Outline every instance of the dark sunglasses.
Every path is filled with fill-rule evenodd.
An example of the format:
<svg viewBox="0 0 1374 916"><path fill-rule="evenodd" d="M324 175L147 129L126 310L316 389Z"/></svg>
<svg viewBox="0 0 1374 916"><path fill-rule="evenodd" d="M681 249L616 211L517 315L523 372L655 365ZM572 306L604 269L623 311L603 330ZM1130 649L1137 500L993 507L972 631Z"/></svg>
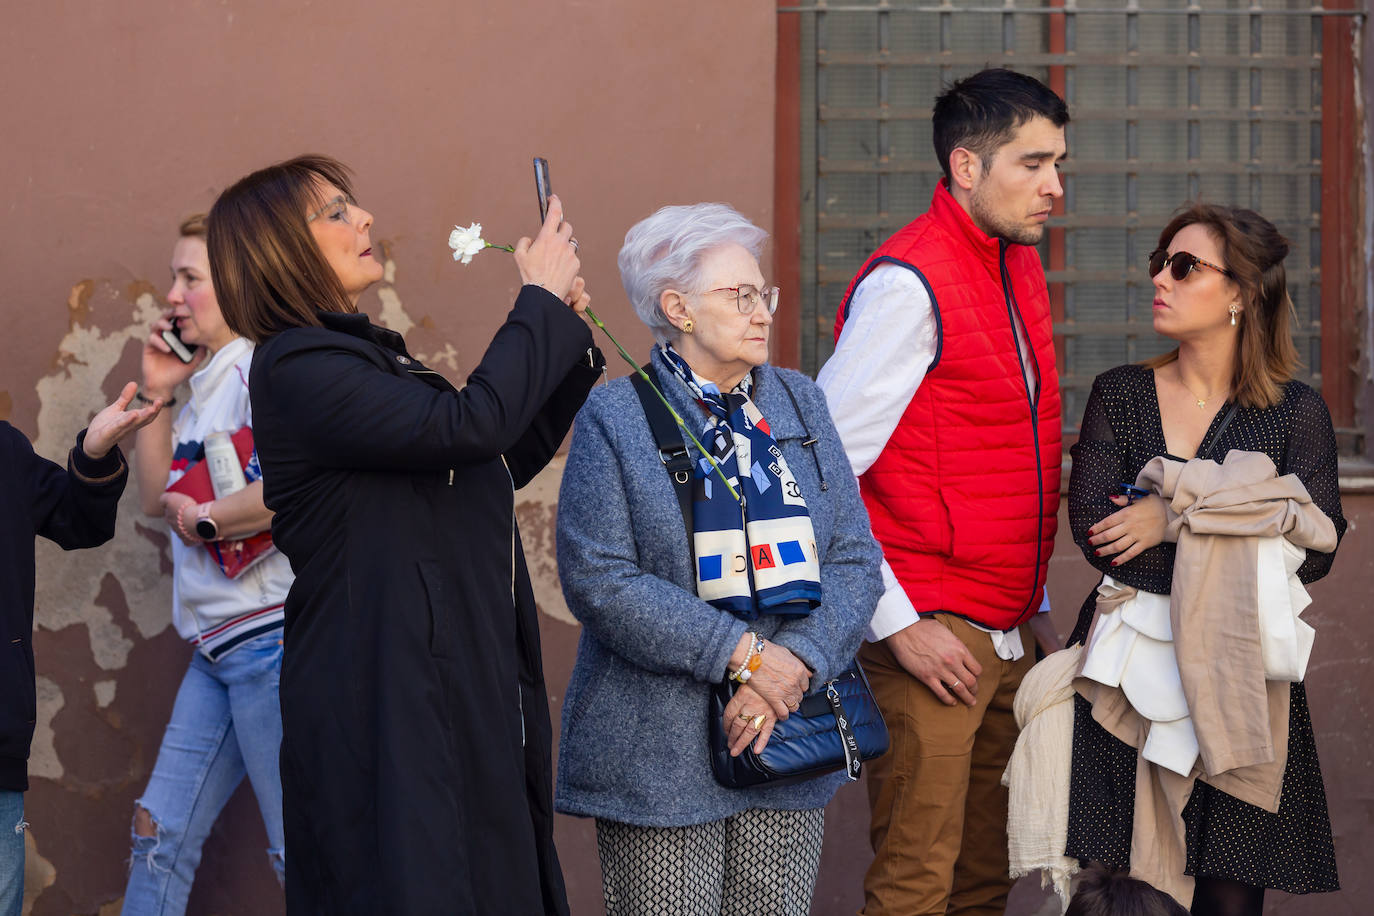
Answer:
<svg viewBox="0 0 1374 916"><path fill-rule="evenodd" d="M1170 255L1166 249L1161 248L1152 252L1149 257L1149 273L1152 278L1160 273L1166 266L1170 266L1173 279L1181 282L1199 265L1218 271L1228 278L1234 278L1234 274L1228 269L1204 260L1186 251L1180 251Z"/></svg>

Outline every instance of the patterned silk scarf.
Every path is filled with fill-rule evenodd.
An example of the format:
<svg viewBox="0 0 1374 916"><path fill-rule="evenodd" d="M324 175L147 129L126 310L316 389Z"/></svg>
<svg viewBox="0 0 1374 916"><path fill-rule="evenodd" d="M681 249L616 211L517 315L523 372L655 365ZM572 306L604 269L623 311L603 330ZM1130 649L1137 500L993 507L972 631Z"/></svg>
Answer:
<svg viewBox="0 0 1374 916"><path fill-rule="evenodd" d="M767 422L752 400L752 372L726 395L714 383L700 379L669 344L655 349L656 357L687 386L707 413L707 423L699 437L744 503L737 502L704 457L696 462L693 508L694 534L698 596L712 605L745 620L754 620L761 614L806 615L821 602L820 572L815 537L806 503Z"/></svg>

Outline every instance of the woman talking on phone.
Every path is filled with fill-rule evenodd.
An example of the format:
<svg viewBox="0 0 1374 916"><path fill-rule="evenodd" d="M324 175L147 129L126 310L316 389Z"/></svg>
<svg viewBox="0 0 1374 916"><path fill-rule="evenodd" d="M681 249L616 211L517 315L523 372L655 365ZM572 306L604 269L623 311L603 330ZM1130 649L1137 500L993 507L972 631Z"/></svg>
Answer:
<svg viewBox="0 0 1374 916"><path fill-rule="evenodd" d="M282 676L284 810L288 843L287 902L291 913L567 913L567 903L552 837L551 729L542 672L536 611L515 522L513 491L533 478L551 458L604 364L580 315L588 303L573 242L556 197L536 238L518 242L513 257L523 285L508 316L461 390L409 354L400 335L372 324L357 310L358 299L384 273L371 248L372 215L356 204L347 167L327 157L305 156L256 171L223 192L211 211L210 257L229 325L259 345L251 376L255 429L276 542L298 575L286 603L286 656Z"/></svg>
<svg viewBox="0 0 1374 916"><path fill-rule="evenodd" d="M206 548L208 543L267 530L273 514L264 505L260 479L223 498L201 501L168 488L205 457L207 438L253 425L247 382L255 347L226 326L209 272L204 216L194 216L183 223L171 257L172 285L166 297L169 308L156 322L143 350L141 400L175 406L174 390L189 381L190 399L178 412L167 410L137 433L134 463L143 513L165 519L172 536L174 626L194 649L147 786L134 811L131 866L123 906L124 914L179 914L185 910L203 845L218 815L246 774L251 782L266 829L269 859L280 881L285 864L278 754L281 732L278 685L282 661L283 604L292 579L287 558L273 551L231 579ZM175 354L174 344L190 361Z"/></svg>

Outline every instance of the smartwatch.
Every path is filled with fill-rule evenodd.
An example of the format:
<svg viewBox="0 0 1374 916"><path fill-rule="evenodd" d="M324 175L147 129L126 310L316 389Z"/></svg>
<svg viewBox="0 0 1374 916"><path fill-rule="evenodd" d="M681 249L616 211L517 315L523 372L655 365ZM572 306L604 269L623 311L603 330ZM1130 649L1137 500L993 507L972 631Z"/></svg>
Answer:
<svg viewBox="0 0 1374 916"><path fill-rule="evenodd" d="M195 525L196 534L204 541L213 541L218 540L219 536L217 524L210 515L212 502L207 501L199 505Z"/></svg>

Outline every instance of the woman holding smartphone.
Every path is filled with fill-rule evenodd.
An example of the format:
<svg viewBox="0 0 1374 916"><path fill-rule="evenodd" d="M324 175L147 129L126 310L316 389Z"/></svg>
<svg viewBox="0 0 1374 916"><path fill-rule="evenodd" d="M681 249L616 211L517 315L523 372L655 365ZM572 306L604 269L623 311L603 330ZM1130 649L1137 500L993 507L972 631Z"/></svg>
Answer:
<svg viewBox="0 0 1374 916"><path fill-rule="evenodd" d="M289 556L298 577L286 601L286 660L282 677L282 768L288 844L287 903L292 913L567 913L567 903L552 837L551 730L540 655L537 614L515 523L514 490L531 480L553 455L604 364L580 315L589 302L557 197L535 240L521 239L513 256L523 285L505 322L461 390L409 354L400 335L370 323L357 309L360 296L383 276L369 237L374 217L356 203L348 168L328 157L305 156L254 172L223 192L211 213L210 255L229 326L260 345L250 378L258 444L277 546Z"/></svg>
<svg viewBox="0 0 1374 916"><path fill-rule="evenodd" d="M143 513L165 519L171 536L174 626L194 650L144 794L138 800L133 823L133 851L123 910L125 914L184 913L204 841L224 805L246 774L250 780L266 827L269 859L280 881L284 873L284 840L278 758L281 729L278 689L282 658L283 603L293 578L286 557L273 551L231 580L206 548L204 542L243 537L268 529L273 515L264 505L261 479L226 497L203 502L166 489L205 456L205 439L216 432L232 433L254 424L247 385L255 347L226 326L210 275L203 215L184 221L171 258L172 285L166 297L169 308L156 322L143 350L141 400L175 406L174 391L189 381L190 399L179 411L165 410L136 436L135 465ZM189 363L174 353L168 334L188 349Z"/></svg>

